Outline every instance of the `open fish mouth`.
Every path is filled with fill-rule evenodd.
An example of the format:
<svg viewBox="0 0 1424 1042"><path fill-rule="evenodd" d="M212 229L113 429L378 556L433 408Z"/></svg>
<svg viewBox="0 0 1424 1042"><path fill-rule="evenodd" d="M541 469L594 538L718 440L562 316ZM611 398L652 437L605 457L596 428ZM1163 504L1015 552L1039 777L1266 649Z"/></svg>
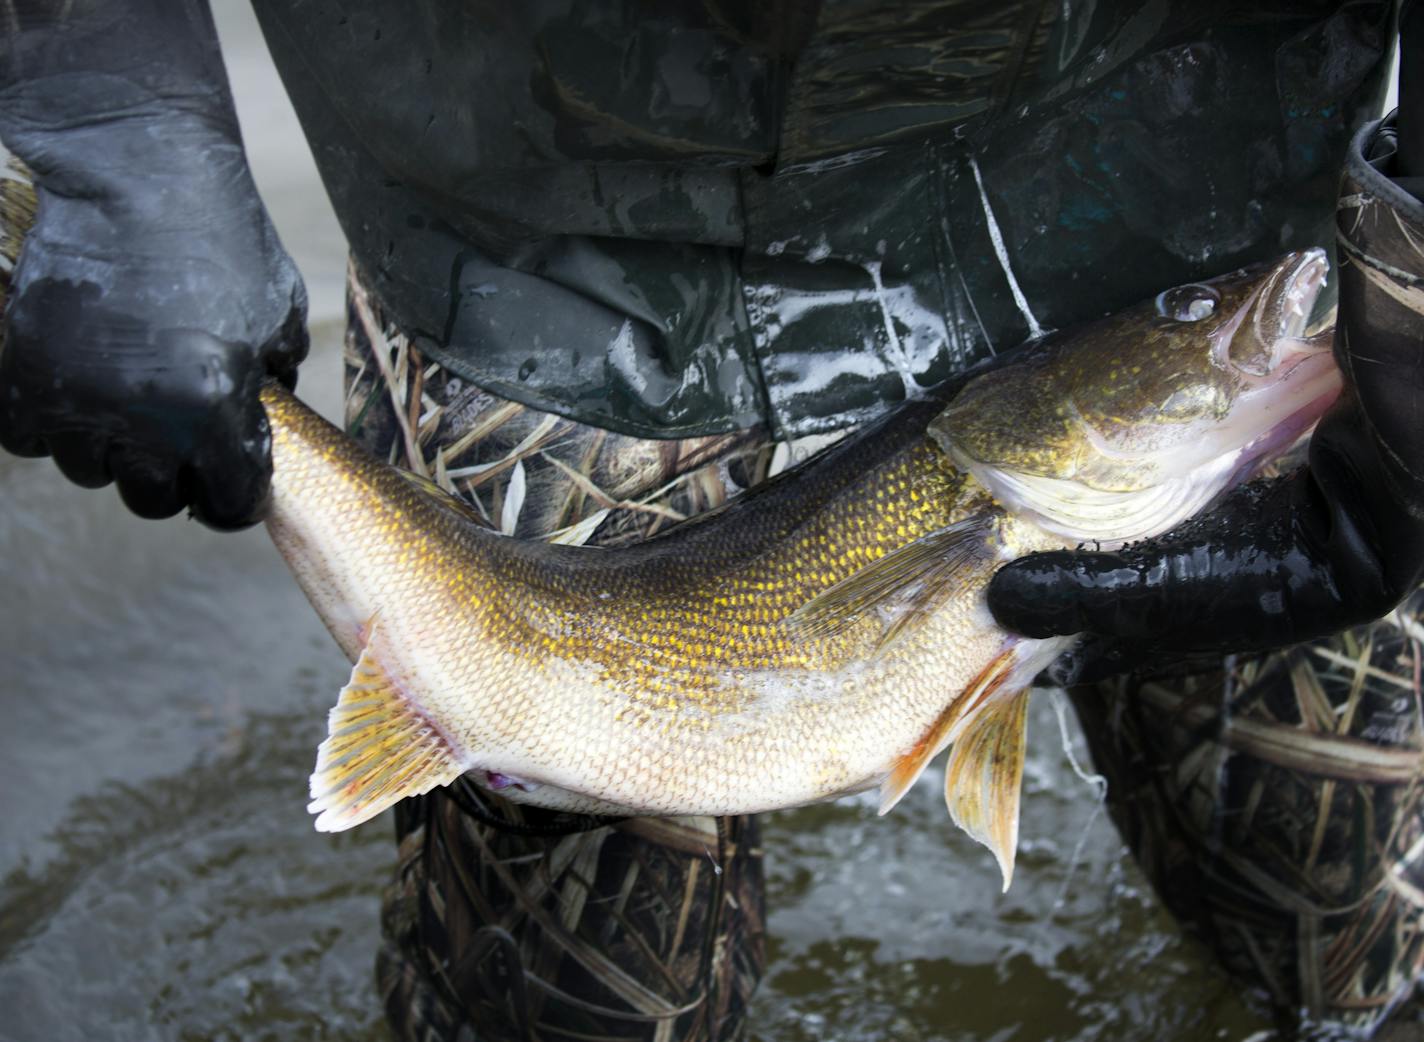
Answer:
<svg viewBox="0 0 1424 1042"><path fill-rule="evenodd" d="M1263 278L1233 316L1212 333L1212 359L1221 369L1237 372L1249 385L1261 380L1273 382L1284 377L1292 364L1300 358L1329 348L1332 335L1329 329L1313 338L1306 335L1310 316L1328 276L1329 264L1323 249L1315 248L1287 255Z"/></svg>
<svg viewBox="0 0 1424 1042"><path fill-rule="evenodd" d="M1254 475L1309 431L1337 398L1343 383L1332 356L1333 327L1311 331L1310 318L1329 273L1325 251L1312 249L1286 255L1272 264L1242 270L1163 292L1132 326L1130 312L1118 349L1125 359L1137 355L1126 405L1093 383L1059 408L1076 418L1066 437L1046 428L1060 443L1042 454L974 453L960 440L954 424L977 423L968 409L959 411L944 429L946 449L1006 506L1062 538L1114 546L1159 535L1206 507L1217 495ZM1038 390L1048 392L1102 356L1063 352L1051 362L1058 367ZM998 408L1013 406L1016 388L1003 381ZM1141 349L1155 337L1168 339L1170 351Z"/></svg>
<svg viewBox="0 0 1424 1042"><path fill-rule="evenodd" d="M1332 355L1333 323L1308 336L1310 317L1328 276L1329 266L1325 251L1315 248L1284 257L1264 282L1248 308L1249 323L1224 331L1227 362L1214 351L1219 363L1230 366L1241 378L1241 387L1227 415L1215 424L1202 425L1174 462L1169 449L1157 463L1158 472L1169 476L1145 499L1137 514L1141 530L1115 536L1121 542L1158 535L1204 507L1219 494L1251 478L1308 434L1340 395L1343 379Z"/></svg>
<svg viewBox="0 0 1424 1042"><path fill-rule="evenodd" d="M1258 375L1243 367L1247 381L1232 415L1241 418L1223 433L1240 438L1237 461L1227 486L1249 479L1261 466L1281 455L1310 430L1337 399L1342 389L1342 378L1332 354L1334 332L1332 323L1313 335L1306 335L1311 313L1326 282L1329 266L1324 251L1317 248L1301 252L1292 263L1282 264L1264 290L1257 306L1254 325L1261 341L1269 345L1267 372Z"/></svg>
<svg viewBox="0 0 1424 1042"><path fill-rule="evenodd" d="M1316 248L1301 252L1295 264L1282 266L1263 295L1264 300L1279 299L1279 316L1271 338L1279 342L1299 339L1304 335L1315 303L1326 282L1329 269L1328 261L1323 250ZM1282 283L1284 288L1277 288L1277 283Z"/></svg>

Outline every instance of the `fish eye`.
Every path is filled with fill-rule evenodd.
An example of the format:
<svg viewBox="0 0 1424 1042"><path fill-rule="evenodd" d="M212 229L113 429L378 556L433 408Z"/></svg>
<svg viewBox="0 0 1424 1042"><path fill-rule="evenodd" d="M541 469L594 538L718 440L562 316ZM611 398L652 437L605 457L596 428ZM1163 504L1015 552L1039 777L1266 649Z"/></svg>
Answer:
<svg viewBox="0 0 1424 1042"><path fill-rule="evenodd" d="M1209 286L1195 284L1176 287L1163 292L1157 298L1157 310L1162 316L1181 322L1196 322L1210 317L1216 312L1219 301L1219 295Z"/></svg>

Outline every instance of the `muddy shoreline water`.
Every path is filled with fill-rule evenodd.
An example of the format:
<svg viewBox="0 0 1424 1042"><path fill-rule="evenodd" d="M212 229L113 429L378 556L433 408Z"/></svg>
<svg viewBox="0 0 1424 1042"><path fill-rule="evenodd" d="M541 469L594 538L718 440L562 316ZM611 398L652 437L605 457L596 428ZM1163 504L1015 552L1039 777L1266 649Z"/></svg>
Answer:
<svg viewBox="0 0 1424 1042"><path fill-rule="evenodd" d="M144 523L125 513L112 489L88 493L64 482L50 463L0 457L0 587L7 591L0 632L6 726L0 732L0 1040L388 1039L372 981L380 898L395 858L387 817L340 836L316 834L305 810L307 773L347 666L260 530L221 536L183 519ZM770 939L768 971L756 1004L753 1037L770 1042L831 1039L1002 1040L1272 1039L1276 1035L1163 912L1099 807L1096 792L1066 761L1051 699L1034 700L1019 867L1012 891L1001 898L992 857L948 825L935 776L925 780L885 819L868 796L769 816L765 828ZM258 181L312 288L315 349L302 374L301 394L331 417L339 412L341 241L245 5L216 4ZM1084 758L1083 742L1070 722L1071 743Z"/></svg>

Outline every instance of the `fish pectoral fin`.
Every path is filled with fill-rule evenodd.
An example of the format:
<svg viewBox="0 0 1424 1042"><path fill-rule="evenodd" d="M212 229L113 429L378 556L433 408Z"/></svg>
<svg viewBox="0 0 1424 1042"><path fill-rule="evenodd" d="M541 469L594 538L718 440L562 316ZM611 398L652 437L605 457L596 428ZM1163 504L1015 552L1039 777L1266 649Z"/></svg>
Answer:
<svg viewBox="0 0 1424 1042"><path fill-rule="evenodd" d="M976 565L994 560L991 540L999 514L995 511L982 511L898 548L814 597L788 616L784 624L805 636L835 636L869 612L876 612L885 624L877 646L880 651L925 620L941 604L959 590Z"/></svg>
<svg viewBox="0 0 1424 1042"><path fill-rule="evenodd" d="M318 816L314 826L320 831L341 831L364 822L405 797L423 794L458 777L464 770L446 737L401 691L378 659L374 621L366 644L328 719L328 735L319 747L316 766L310 781L311 801L307 809Z"/></svg>
<svg viewBox="0 0 1424 1042"><path fill-rule="evenodd" d="M930 761L952 742L977 710L1001 690L1014 674L1019 662L1016 644L1010 643L977 674L954 698L910 751L896 758L881 785L879 813L883 815L893 808L918 779Z"/></svg>
<svg viewBox="0 0 1424 1042"><path fill-rule="evenodd" d="M1004 892L1009 888L1014 868L1019 825L1021 784L1025 759L1029 689L1025 688L994 699L985 705L952 746L946 769L945 796L952 819L962 829L991 850L1001 870Z"/></svg>

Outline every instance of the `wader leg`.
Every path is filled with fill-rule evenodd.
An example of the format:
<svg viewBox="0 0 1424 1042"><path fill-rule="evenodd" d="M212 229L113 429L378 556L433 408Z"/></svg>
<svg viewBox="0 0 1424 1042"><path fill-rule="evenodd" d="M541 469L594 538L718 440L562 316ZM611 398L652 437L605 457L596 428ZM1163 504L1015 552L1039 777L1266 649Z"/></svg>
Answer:
<svg viewBox="0 0 1424 1042"><path fill-rule="evenodd" d="M1412 990L1424 967L1424 712L1421 702L1421 670L1424 666L1424 590L1386 619L1316 642L1261 656L1230 658L1207 671L1120 678L1073 694L1099 770L1109 778L1108 803L1117 825L1162 899L1184 925L1204 940L1227 968L1270 1002L1283 1021L1303 1012L1310 1021L1373 1031Z"/></svg>
<svg viewBox="0 0 1424 1042"><path fill-rule="evenodd" d="M511 804L463 778L456 785L399 804L395 812L400 861L384 902L377 980L391 1027L402 1040L644 1039L665 1042L734 1040L746 1034L746 1010L764 963L762 861L757 821L747 818L599 819ZM346 365L346 429L382 457L425 474L476 507L492 526L529 539L560 531L565 541L607 545L645 539L670 523L720 505L733 488L763 479L771 456L765 437L757 431L681 441L650 441L614 435L499 399L422 358L416 346L390 329L353 274L350 286Z"/></svg>

